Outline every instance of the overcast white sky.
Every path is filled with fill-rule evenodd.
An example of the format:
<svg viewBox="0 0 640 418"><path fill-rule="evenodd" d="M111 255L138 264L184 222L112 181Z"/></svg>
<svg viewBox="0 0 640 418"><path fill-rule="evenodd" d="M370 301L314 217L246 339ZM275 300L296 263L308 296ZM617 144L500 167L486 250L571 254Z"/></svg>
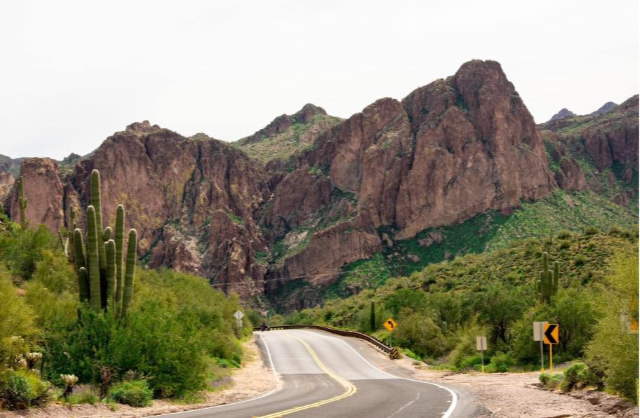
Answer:
<svg viewBox="0 0 640 418"><path fill-rule="evenodd" d="M308 102L322 106L331 114L346 118L382 96L401 98L417 87L454 73L463 62L476 58L498 60L538 122L544 121L563 106L577 113L589 113L609 99L619 103L638 91L638 2L634 0L582 1L549 0L391 1L298 1L137 1L20 1L3 1L0 10L0 154L12 156L49 156L59 159L73 152L86 155L111 134L132 122L146 119L187 136L201 131L219 139L234 140L257 131L281 113L293 113Z"/></svg>

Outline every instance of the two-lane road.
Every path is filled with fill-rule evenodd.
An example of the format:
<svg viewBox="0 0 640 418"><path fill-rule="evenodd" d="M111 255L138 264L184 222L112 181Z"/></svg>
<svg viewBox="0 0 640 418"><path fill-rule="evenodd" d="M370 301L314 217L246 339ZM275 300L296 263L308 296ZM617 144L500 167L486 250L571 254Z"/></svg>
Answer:
<svg viewBox="0 0 640 418"><path fill-rule="evenodd" d="M223 417L227 418L254 417L276 417L280 416L329 418L334 417L398 418L405 417L452 417L458 400L454 391L439 385L402 378L388 373L376 367L343 338L320 332L301 330L280 330L258 333L258 337L265 356L273 369L281 378L282 384L279 389L253 399L232 404L167 415L173 417Z"/></svg>

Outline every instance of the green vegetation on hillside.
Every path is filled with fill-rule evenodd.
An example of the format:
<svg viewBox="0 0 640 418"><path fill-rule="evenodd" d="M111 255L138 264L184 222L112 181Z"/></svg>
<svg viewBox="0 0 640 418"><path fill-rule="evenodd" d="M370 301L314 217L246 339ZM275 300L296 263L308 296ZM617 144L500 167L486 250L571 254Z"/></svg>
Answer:
<svg viewBox="0 0 640 418"><path fill-rule="evenodd" d="M561 341L554 351L558 363L584 357L598 338L601 327L598 321L608 316L597 300L613 291L630 298L634 289L617 290L612 283L612 264L621 263L628 269L621 273L624 282L635 281L637 290L637 272L628 271L630 265L637 264L637 233L613 229L606 233L590 229L582 233L562 232L546 238L519 241L508 247L479 254L470 254L429 266L406 277L391 278L376 289L366 289L349 298L328 300L323 306L299 311L286 317L286 323L307 323L320 324L368 332L388 341L391 336L380 326L387 317L394 317L400 325L393 335L393 343L415 358L459 370L479 368L480 358L475 349L475 335L486 335L489 343L487 358L490 371L504 371L513 367L532 369L539 367L538 344L532 341L531 321L545 321L561 324ZM547 293L540 284L540 276L544 268L544 253L548 258L548 268L552 270L554 261L558 263L557 289ZM372 300L377 308L378 324L372 329L370 323ZM637 346L623 339L625 358L635 350L637 359ZM606 381L611 380L621 365L609 364ZM626 394L611 383L607 383L611 389ZM633 314L637 319L637 305ZM628 376L620 378L628 383Z"/></svg>
<svg viewBox="0 0 640 418"><path fill-rule="evenodd" d="M285 160L294 153L305 149L312 146L314 140L321 132L334 126L342 120L339 118L328 115L318 114L313 117L311 121L304 123L298 122L294 123L282 132L270 137L264 137L257 141L253 141L249 142L243 139L231 144L242 150L248 155L264 163L277 159Z"/></svg>
<svg viewBox="0 0 640 418"><path fill-rule="evenodd" d="M325 291L325 297L345 297L362 289L376 287L390 277L408 275L429 265L470 253L479 253L507 247L520 240L528 238L539 238L552 237L560 231L575 232L582 232L595 228L606 231L612 228L628 229L634 227L638 221L637 215L628 209L618 205L592 192L580 192L568 193L557 189L550 197L534 202L523 202L521 208L508 215L490 211L476 216L460 224L424 230L411 239L396 241L393 246L367 260L361 260L345 266L340 279Z"/></svg>

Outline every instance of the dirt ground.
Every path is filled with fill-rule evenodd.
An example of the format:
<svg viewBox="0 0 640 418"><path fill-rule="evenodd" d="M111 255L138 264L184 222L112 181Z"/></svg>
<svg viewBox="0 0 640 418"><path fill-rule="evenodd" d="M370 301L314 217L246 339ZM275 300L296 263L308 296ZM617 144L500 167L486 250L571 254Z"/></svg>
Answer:
<svg viewBox="0 0 640 418"><path fill-rule="evenodd" d="M0 418L32 417L36 418L45 417L49 418L110 417L119 417L123 418L151 416L231 403L255 397L278 388L280 383L276 376L264 366L255 340L252 339L244 344L246 355L245 363L242 368L235 370L226 383L225 389L208 393L205 401L195 404L180 404L162 400L157 400L149 407L138 408L117 404L114 411L105 405L76 405L69 407L59 404L51 404L44 408L34 408L26 411L6 412L0 412Z"/></svg>
<svg viewBox="0 0 640 418"><path fill-rule="evenodd" d="M537 418L584 417L582 418L619 417L629 418L638 416L638 408L619 398L598 391L576 391L569 394L544 390L538 384L539 372L519 373L459 373L431 370L408 358L399 360L401 366L412 368L416 379L425 380L452 385L468 390L474 397L476 402L488 410L480 417L505 418L526 417Z"/></svg>

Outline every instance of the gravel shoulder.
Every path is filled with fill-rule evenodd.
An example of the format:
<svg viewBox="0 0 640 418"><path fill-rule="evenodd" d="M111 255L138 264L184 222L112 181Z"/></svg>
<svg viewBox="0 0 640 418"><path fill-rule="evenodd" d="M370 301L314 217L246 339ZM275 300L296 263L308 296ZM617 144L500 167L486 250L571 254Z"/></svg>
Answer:
<svg viewBox="0 0 640 418"><path fill-rule="evenodd" d="M164 400L155 400L152 405L148 407L138 408L117 404L114 411L105 405L76 405L69 407L57 403L53 403L44 408L35 408L23 411L0 412L0 418L32 417L36 418L45 417L51 418L92 417L114 417L128 418L160 415L225 404L236 402L255 397L278 388L281 382L265 364L269 362L263 360L261 352L254 338L244 343L245 361L242 368L233 371L232 375L223 382L223 389L207 393L205 400L199 403L189 404L175 403Z"/></svg>
<svg viewBox="0 0 640 418"><path fill-rule="evenodd" d="M350 339L349 343L372 363L390 373L402 377L442 384L454 390L461 398L454 416L471 416L485 418L518 418L522 417L537 418L559 418L563 417L590 418L620 417L627 418L638 418L638 407L617 397L593 390L575 391L569 394L542 389L538 383L539 372L517 373L461 373L431 369L426 365L407 357L397 360L389 360L386 355L369 344L360 340Z"/></svg>

